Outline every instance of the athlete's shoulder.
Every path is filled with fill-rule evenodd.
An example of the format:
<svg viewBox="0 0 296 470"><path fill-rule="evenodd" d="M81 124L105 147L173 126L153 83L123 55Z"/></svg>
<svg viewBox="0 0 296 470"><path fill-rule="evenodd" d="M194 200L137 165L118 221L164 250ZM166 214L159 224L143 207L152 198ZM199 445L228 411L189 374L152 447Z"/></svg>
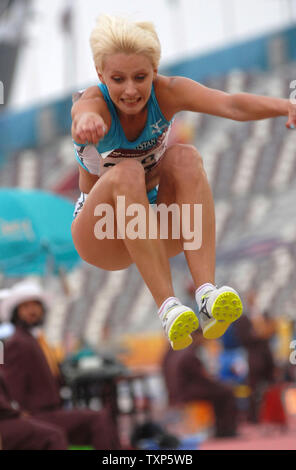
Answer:
<svg viewBox="0 0 296 470"><path fill-rule="evenodd" d="M155 79L154 82L154 86L155 92L157 95L169 92L173 84L174 80L177 77L170 77L158 74Z"/></svg>
<svg viewBox="0 0 296 470"><path fill-rule="evenodd" d="M99 86L97 85L93 85L95 86L91 86L81 92L81 98L84 99L89 99L104 98L103 94Z"/></svg>
<svg viewBox="0 0 296 470"><path fill-rule="evenodd" d="M221 108L229 107L228 98L227 94L220 91L208 88L200 83L189 78L180 76L165 77L159 76L156 82L156 89L158 90L156 93L159 104L164 109L166 113L176 114L180 111L185 111L202 112L210 114L221 115L225 116L225 112Z"/></svg>
<svg viewBox="0 0 296 470"><path fill-rule="evenodd" d="M162 75L158 75L154 81L154 85L155 95L162 112L169 121L174 115L176 111L176 106L177 98L176 93L178 93L178 84L180 77L172 76L170 77Z"/></svg>
<svg viewBox="0 0 296 470"><path fill-rule="evenodd" d="M83 109L83 111L87 110L88 103L92 103L92 107L91 110L93 110L93 105L95 102L95 108L96 112L99 112L105 121L108 127L108 129L111 124L111 119L109 110L108 105L100 88L98 85L94 85L73 95L73 101L72 116L75 112L79 114Z"/></svg>
<svg viewBox="0 0 296 470"><path fill-rule="evenodd" d="M157 75L156 79L154 83L155 93L161 96L164 95L168 98L173 99L177 99L179 95L182 95L184 91L194 84L196 86L200 85L198 83L186 77L180 76L171 76L169 77L161 75Z"/></svg>

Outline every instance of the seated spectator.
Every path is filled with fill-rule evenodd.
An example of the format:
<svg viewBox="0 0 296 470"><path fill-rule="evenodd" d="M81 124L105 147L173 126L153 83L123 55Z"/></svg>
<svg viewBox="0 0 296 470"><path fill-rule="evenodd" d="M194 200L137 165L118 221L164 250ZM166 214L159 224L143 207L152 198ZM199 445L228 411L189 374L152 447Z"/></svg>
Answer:
<svg viewBox="0 0 296 470"><path fill-rule="evenodd" d="M1 441L0 449L5 450L66 450L68 447L67 437L62 429L54 425L44 422L26 414L17 408L16 404L12 402L10 398L2 376L0 375L0 443Z"/></svg>
<svg viewBox="0 0 296 470"><path fill-rule="evenodd" d="M96 449L112 450L120 448L116 426L109 409L103 408L99 412L86 409L63 409L60 394L62 379L58 363L42 332L42 325L49 303L46 295L37 284L25 281L17 284L11 289L11 294L1 303L2 318L7 321L11 321L15 326L15 333L5 342L4 355L5 359L3 369L6 384L10 395L28 415L60 428L64 431L70 443L78 445L91 445Z"/></svg>
<svg viewBox="0 0 296 470"><path fill-rule="evenodd" d="M262 393L267 386L273 383L275 379L276 369L271 349L269 342L275 332L275 325L273 321L268 319L267 314L261 317L257 324L261 326L255 329L253 324L248 315L246 314L233 324L221 339L222 344L227 351L233 351L243 348L247 355L248 365L248 373L246 379L246 383L251 389L250 404L248 418L251 422L258 422L258 407Z"/></svg>
<svg viewBox="0 0 296 470"><path fill-rule="evenodd" d="M266 330L261 323L261 328L256 331L248 315L244 315L235 326L233 325L234 330L239 342L246 350L248 354L248 362L249 366L248 383L252 392L250 403L249 419L253 422L258 422L258 406L262 393L266 387L275 381L276 368L269 342L270 338L273 336L275 329L269 324Z"/></svg>
<svg viewBox="0 0 296 470"><path fill-rule="evenodd" d="M193 342L191 346L181 351L174 351L170 348L165 355L162 364L162 369L168 393L169 401L169 405L176 405L198 400L205 400L211 403L214 409L216 430L215 431L216 437L228 437L236 435L237 427L237 412L235 399L233 394L231 388L223 384L209 374L206 370L202 362L199 358L200 349L205 341L201 333L198 331L192 334Z"/></svg>

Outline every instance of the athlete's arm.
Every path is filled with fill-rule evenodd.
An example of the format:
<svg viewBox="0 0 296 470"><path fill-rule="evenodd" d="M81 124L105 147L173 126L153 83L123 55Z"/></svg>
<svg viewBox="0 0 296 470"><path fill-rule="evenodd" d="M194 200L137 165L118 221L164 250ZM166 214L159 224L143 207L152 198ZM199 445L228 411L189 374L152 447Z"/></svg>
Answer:
<svg viewBox="0 0 296 470"><path fill-rule="evenodd" d="M84 168L79 165L79 187L81 192L88 194L96 182L98 181L99 177L90 173L84 169Z"/></svg>
<svg viewBox="0 0 296 470"><path fill-rule="evenodd" d="M91 143L97 145L99 141L108 131L109 125L108 119L105 102L98 87L94 86L86 90L77 102L73 105L71 113L72 117L72 136L75 142L81 144Z"/></svg>
<svg viewBox="0 0 296 470"><path fill-rule="evenodd" d="M238 121L244 121L257 120L281 116L288 116L288 120L286 126L290 127L291 124L296 125L296 105L293 105L290 100L285 99L261 96L247 93L242 93L230 94L204 86L190 79L182 77L171 77L167 83L166 92L166 98L171 105L174 113L184 110L203 113L219 116Z"/></svg>

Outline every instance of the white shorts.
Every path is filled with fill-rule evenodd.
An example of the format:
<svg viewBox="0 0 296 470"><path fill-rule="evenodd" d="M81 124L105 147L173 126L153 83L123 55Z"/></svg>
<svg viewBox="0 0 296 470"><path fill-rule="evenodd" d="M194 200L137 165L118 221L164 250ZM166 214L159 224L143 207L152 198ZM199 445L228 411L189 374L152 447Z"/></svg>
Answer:
<svg viewBox="0 0 296 470"><path fill-rule="evenodd" d="M79 197L76 202L74 211L73 216L74 220L78 214L79 214L82 209L85 202L87 198L88 194L86 193L81 192L80 196Z"/></svg>
<svg viewBox="0 0 296 470"><path fill-rule="evenodd" d="M80 213L87 198L88 194L86 193L81 192L80 196L79 197L76 202L74 211L73 216L75 220L76 216ZM158 191L158 186L156 186L147 193L147 196L150 204L156 204L157 197Z"/></svg>

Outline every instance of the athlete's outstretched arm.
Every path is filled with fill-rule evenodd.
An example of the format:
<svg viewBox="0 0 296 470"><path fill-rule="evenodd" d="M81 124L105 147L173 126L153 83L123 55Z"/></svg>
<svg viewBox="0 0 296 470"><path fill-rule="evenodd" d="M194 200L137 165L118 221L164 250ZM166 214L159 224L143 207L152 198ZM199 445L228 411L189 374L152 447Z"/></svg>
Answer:
<svg viewBox="0 0 296 470"><path fill-rule="evenodd" d="M296 126L296 106L288 99L275 98L245 93L230 94L204 86L190 79L182 77L172 77L168 88L168 92L175 107L175 112L185 110L204 113L223 117L239 121L246 121L257 120L282 116L287 116L288 120L285 126L289 127L292 125Z"/></svg>
<svg viewBox="0 0 296 470"><path fill-rule="evenodd" d="M72 117L72 136L75 142L81 144L89 143L90 144L97 144L107 131L108 127L105 121L104 110L105 104L103 99L100 95L98 87L91 87L85 91L78 101L74 103L71 113Z"/></svg>

